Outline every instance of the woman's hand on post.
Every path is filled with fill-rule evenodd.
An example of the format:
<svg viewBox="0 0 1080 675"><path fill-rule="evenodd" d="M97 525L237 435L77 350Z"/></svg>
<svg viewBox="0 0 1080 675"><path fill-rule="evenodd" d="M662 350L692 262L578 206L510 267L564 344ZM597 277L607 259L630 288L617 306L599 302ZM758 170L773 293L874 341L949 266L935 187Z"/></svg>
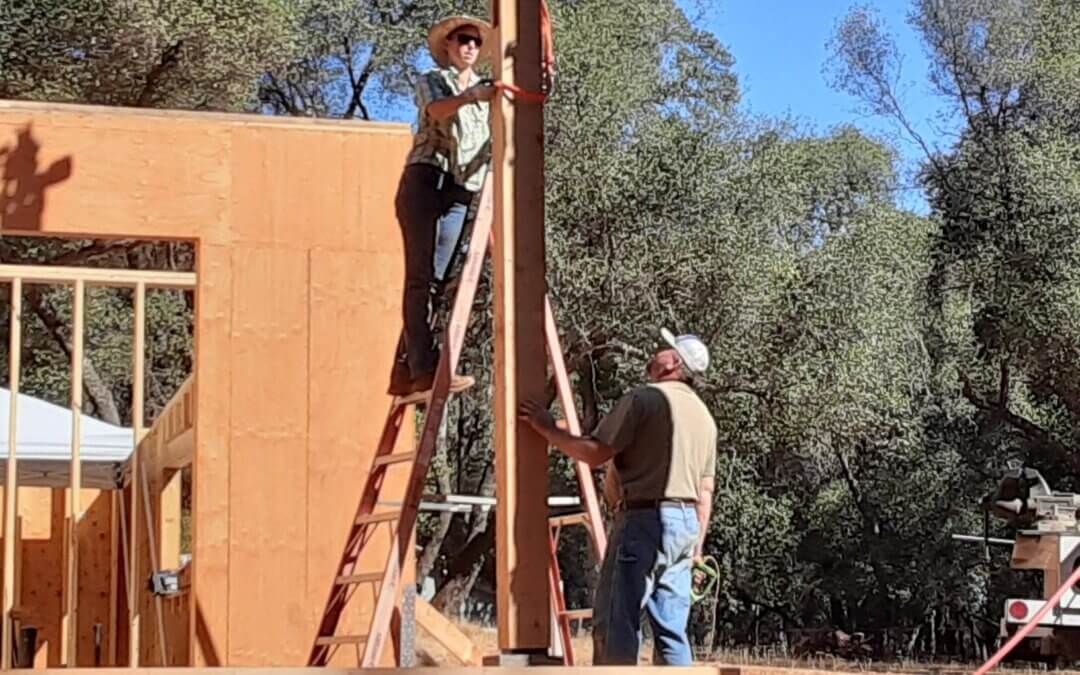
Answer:
<svg viewBox="0 0 1080 675"><path fill-rule="evenodd" d="M497 89L494 85L481 82L468 88L464 93L473 101L490 101L494 96Z"/></svg>

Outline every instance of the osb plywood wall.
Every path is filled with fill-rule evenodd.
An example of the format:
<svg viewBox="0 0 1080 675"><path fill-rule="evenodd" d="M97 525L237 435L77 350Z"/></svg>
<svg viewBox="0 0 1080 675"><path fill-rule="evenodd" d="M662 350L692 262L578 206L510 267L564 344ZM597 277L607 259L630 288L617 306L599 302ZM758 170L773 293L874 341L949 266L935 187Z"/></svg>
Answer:
<svg viewBox="0 0 1080 675"><path fill-rule="evenodd" d="M390 401L384 390L399 331L403 257L393 206L396 185L410 141L408 126L0 102L0 150L7 164L2 174L8 194L33 195L0 215L0 233L139 238L171 237L197 240L196 395L197 424L194 469L193 665L303 665ZM373 549L367 567L380 569L386 546ZM395 470L399 486L406 475Z"/></svg>
<svg viewBox="0 0 1080 675"><path fill-rule="evenodd" d="M44 488L19 488L20 539L16 556L18 563L17 576L19 580L15 605L21 625L37 627L37 653L34 664L39 667L62 667L61 626L64 613L64 594L63 581L65 570L64 541L67 516L65 490ZM84 638L78 646L78 665L93 666L99 656L101 665L109 665L108 655L110 596L110 586L113 580L111 561L111 495L95 490L81 490L82 517L79 522L80 555L78 631ZM100 654L95 653L94 624L101 624L102 636Z"/></svg>

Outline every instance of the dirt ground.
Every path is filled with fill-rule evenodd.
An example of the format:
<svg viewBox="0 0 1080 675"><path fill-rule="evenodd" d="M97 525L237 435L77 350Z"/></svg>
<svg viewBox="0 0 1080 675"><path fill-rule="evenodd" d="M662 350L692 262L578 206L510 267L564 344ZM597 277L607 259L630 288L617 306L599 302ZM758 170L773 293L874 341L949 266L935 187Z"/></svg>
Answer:
<svg viewBox="0 0 1080 675"><path fill-rule="evenodd" d="M777 670L790 669L800 671L798 675L812 675L816 673L874 673L946 675L969 675L981 664L858 663L826 658L796 660L777 658L761 659L752 657L745 653L734 652L715 655L707 661L699 661L704 665L742 666L747 675L778 675ZM421 630L416 637L419 666L458 665L457 661ZM483 654L494 654L498 652L497 632L495 628L460 622L457 626L477 645ZM588 631L582 630L573 641L577 665L590 665L592 661L592 644ZM1080 671L1051 671L1028 668L1012 668L999 666L994 672L1007 672L1011 674L1051 672L1055 675L1080 675ZM642 648L641 666L651 664L651 645L647 643Z"/></svg>

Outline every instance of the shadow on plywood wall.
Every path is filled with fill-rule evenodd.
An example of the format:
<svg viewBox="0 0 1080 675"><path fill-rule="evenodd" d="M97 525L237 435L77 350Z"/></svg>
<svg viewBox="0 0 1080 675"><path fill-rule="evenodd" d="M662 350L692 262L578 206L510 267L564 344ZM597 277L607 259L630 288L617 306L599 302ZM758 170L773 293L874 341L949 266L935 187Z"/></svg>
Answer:
<svg viewBox="0 0 1080 675"><path fill-rule="evenodd" d="M41 217L44 210L47 189L69 178L72 174L73 163L70 156L56 160L42 171L39 162L40 145L34 138L31 125L27 125L17 132L14 142L0 146L0 160L2 164L0 192L0 228L7 230L36 231L41 229Z"/></svg>

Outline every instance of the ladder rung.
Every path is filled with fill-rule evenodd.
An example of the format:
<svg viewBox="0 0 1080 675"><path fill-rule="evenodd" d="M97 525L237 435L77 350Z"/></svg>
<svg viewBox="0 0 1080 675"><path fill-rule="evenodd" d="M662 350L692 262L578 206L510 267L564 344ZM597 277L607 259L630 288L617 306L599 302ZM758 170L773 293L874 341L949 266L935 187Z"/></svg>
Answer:
<svg viewBox="0 0 1080 675"><path fill-rule="evenodd" d="M414 461L418 453L414 452L403 452L384 455L375 458L373 465L376 467Z"/></svg>
<svg viewBox="0 0 1080 675"><path fill-rule="evenodd" d="M385 573L379 572L370 573L347 575L340 575L335 579L335 583L339 585L346 585L357 584L382 581Z"/></svg>
<svg viewBox="0 0 1080 675"><path fill-rule="evenodd" d="M358 635L345 635L341 636L321 636L316 639L316 645L323 646L345 644L362 644L366 642L368 636Z"/></svg>
<svg viewBox="0 0 1080 675"><path fill-rule="evenodd" d="M558 516L549 517L549 524L553 526L558 526L562 527L574 525L589 525L588 513L584 512L575 513Z"/></svg>
<svg viewBox="0 0 1080 675"><path fill-rule="evenodd" d="M355 525L374 524L372 523L386 522L396 520L400 517L401 511L389 511L359 516L355 521Z"/></svg>
<svg viewBox="0 0 1080 675"><path fill-rule="evenodd" d="M582 609L567 610L560 613L561 616L569 620L590 619L593 615L593 610L588 608Z"/></svg>

